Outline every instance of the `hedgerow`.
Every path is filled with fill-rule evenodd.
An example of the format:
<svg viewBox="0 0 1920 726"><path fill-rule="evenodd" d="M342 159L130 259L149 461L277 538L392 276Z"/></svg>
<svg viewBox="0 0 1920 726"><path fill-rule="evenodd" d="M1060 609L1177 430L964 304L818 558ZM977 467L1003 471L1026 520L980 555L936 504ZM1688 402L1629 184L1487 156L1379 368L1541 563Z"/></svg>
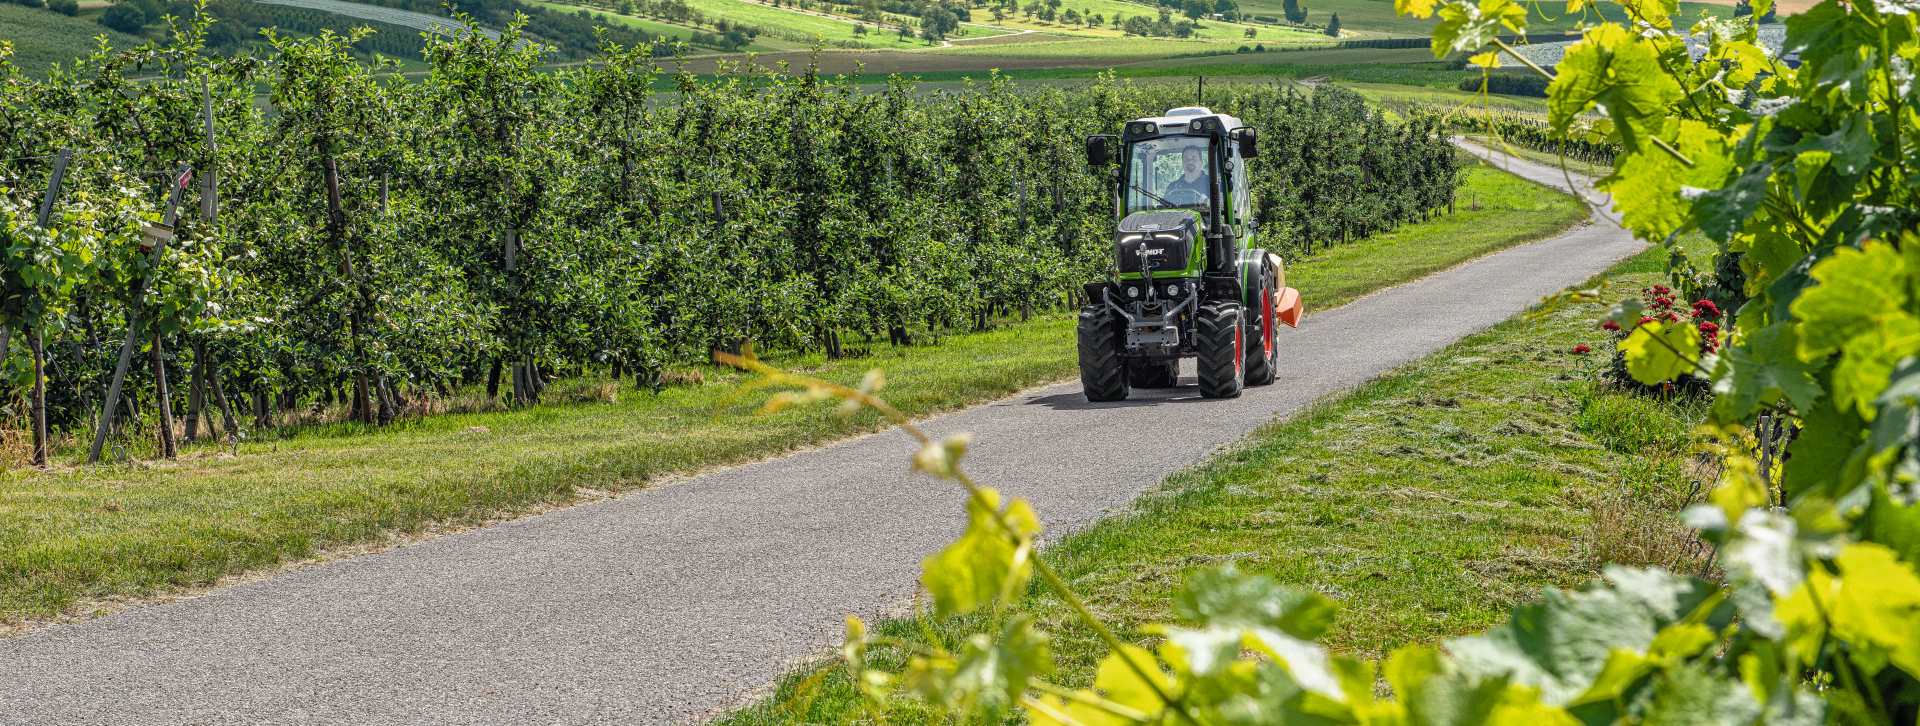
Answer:
<svg viewBox="0 0 1920 726"><path fill-rule="evenodd" d="M1191 100L1177 89L1136 87L1109 77L1083 90L1021 89L993 74L953 91L923 93L902 77L875 93L807 67L784 73L727 65L717 77L697 77L655 59L661 48L603 42L595 64L551 70L540 46L473 31L424 38L430 72L412 80L353 57L367 32L269 38L273 52L226 57L204 49L208 16L197 15L166 44L97 54L42 82L8 70L0 83L0 144L20 216L46 198L42 186L60 149L76 150L52 210L112 198L113 222L76 226L112 265L74 268L44 292L7 291L4 325L17 343L43 337L52 353L7 355L5 391L20 418L40 359L51 426L85 431L107 398L125 338L141 356L109 423L161 422L170 409L252 408L257 425L268 425L273 407L345 405L353 418L377 424L415 398L479 383L519 404L534 401L556 371L590 368L650 383L667 367L754 344L840 353L844 333L911 341L918 331L978 327L991 312L1055 307L1111 264L1112 182L1083 162L1083 137ZM1300 96L1276 86L1216 88L1206 100L1262 129L1267 153L1250 165L1267 246L1303 250L1386 228L1448 204L1455 182L1451 153L1430 118L1390 125L1345 90ZM156 256L141 256L141 224L157 225L176 187L182 211ZM21 279L50 273L28 261Z"/></svg>

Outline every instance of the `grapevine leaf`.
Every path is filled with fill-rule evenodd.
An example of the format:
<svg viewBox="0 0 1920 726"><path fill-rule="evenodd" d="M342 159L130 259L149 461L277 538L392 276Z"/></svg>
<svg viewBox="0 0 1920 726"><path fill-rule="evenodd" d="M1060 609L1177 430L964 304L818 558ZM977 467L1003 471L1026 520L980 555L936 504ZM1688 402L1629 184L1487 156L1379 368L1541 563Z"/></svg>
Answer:
<svg viewBox="0 0 1920 726"><path fill-rule="evenodd" d="M1271 657L1285 668L1289 676L1300 686L1310 692L1338 701L1345 699L1345 693L1333 672L1326 651L1320 646L1310 641L1294 637L1275 628L1253 627L1247 629L1249 646Z"/></svg>
<svg viewBox="0 0 1920 726"><path fill-rule="evenodd" d="M1517 34L1525 32L1527 11L1526 6L1510 0L1478 0L1477 4L1461 0L1455 0L1439 6L1438 14L1440 21L1432 31L1432 46L1437 59L1455 51L1477 51L1493 40L1503 31Z"/></svg>
<svg viewBox="0 0 1920 726"><path fill-rule="evenodd" d="M1783 467L1783 480L1792 484L1794 488L1789 494L1795 496L1811 492L1825 492L1829 497L1837 495L1842 471L1864 437L1865 425L1854 410L1838 411L1833 398L1822 398L1813 407L1800 409L1802 431L1789 445Z"/></svg>
<svg viewBox="0 0 1920 726"><path fill-rule="evenodd" d="M1880 317L1877 330L1856 335L1842 347L1841 356L1832 373L1833 394L1839 407L1856 407L1863 420L1874 420L1879 395L1888 387L1892 373L1902 359L1920 353L1920 321L1909 314Z"/></svg>
<svg viewBox="0 0 1920 726"><path fill-rule="evenodd" d="M1012 537L994 521L1000 500L997 491L983 487L980 498L968 498L969 525L960 538L946 548L924 560L922 581L934 598L937 612L942 616L970 613L981 605L993 601L1004 590L1017 596L1025 591L1024 584L1031 574L1030 560L1015 557L1020 546L1014 537L1028 537L1040 531L1040 525L1025 500L1014 500L1002 515L1018 529Z"/></svg>
<svg viewBox="0 0 1920 726"><path fill-rule="evenodd" d="M1697 225L1713 240L1725 242L1742 229L1764 200L1767 182L1773 172L1770 163L1762 161L1751 165L1729 185L1710 190L1694 201L1693 212Z"/></svg>
<svg viewBox="0 0 1920 726"><path fill-rule="evenodd" d="M1683 324L1667 324L1657 320L1639 325L1617 348L1625 354L1628 372L1635 380L1648 385L1674 380L1695 370L1702 340L1698 331L1691 326Z"/></svg>
<svg viewBox="0 0 1920 726"><path fill-rule="evenodd" d="M1452 640L1447 645L1461 671L1482 678L1509 677L1516 683L1538 689L1542 703L1564 705L1587 691L1601 674L1614 648L1644 653L1661 629L1705 599L1714 589L1706 583L1655 572L1668 583L1646 574L1620 586L1597 584L1579 591L1546 590L1539 601L1513 609L1509 621L1480 635Z"/></svg>
<svg viewBox="0 0 1920 726"><path fill-rule="evenodd" d="M1648 137L1664 129L1668 104L1681 98L1680 88L1662 69L1652 45L1618 25L1606 24L1589 30L1582 40L1570 46L1556 70L1558 76L1548 87L1550 125L1564 134L1572 123L1591 108L1597 107L1611 120L1623 146L1628 154L1649 153Z"/></svg>
<svg viewBox="0 0 1920 726"><path fill-rule="evenodd" d="M1643 712L1643 723L1734 725L1760 723L1763 706L1744 683L1717 675L1696 664L1687 664L1666 670L1651 683L1651 696Z"/></svg>
<svg viewBox="0 0 1920 726"><path fill-rule="evenodd" d="M1867 172L1875 146L1872 134L1872 121L1865 113L1846 116L1837 130L1825 135L1806 135L1794 148L1801 158L1817 159L1820 167L1829 166L1843 176L1851 178ZM1803 189L1811 182L1811 174L1803 169L1799 174Z"/></svg>
<svg viewBox="0 0 1920 726"><path fill-rule="evenodd" d="M1031 678L1052 672L1054 668L1046 634L1033 629L1030 616L1018 615L1008 619L997 638L979 632L968 638L957 657L919 655L911 659L902 683L909 692L946 709L971 715L990 716L1003 713L1026 691Z"/></svg>
<svg viewBox="0 0 1920 726"><path fill-rule="evenodd" d="M1747 335L1736 345L1728 347L1720 358L1720 368L1715 372L1713 413L1719 421L1730 423L1742 420L1758 406L1770 405L1784 396L1797 408L1804 411L1811 407L1821 394L1821 389L1810 374L1808 364L1797 356L1798 340L1795 326L1789 323L1778 323Z"/></svg>
<svg viewBox="0 0 1920 726"><path fill-rule="evenodd" d="M1790 310L1800 325L1800 357L1810 361L1833 353L1855 336L1876 329L1876 319L1903 315L1909 300L1907 270L1902 256L1892 246L1871 240L1859 250L1842 247L1812 267L1808 275L1820 284L1804 289L1791 304Z"/></svg>
<svg viewBox="0 0 1920 726"><path fill-rule="evenodd" d="M1158 693L1172 688L1172 681L1161 669L1154 657L1145 650L1137 646L1123 644L1119 650L1111 652L1101 660L1096 673L1095 687L1106 694L1108 699L1147 714L1156 714L1164 709L1165 703ZM1142 679L1143 673L1154 682Z"/></svg>
<svg viewBox="0 0 1920 726"><path fill-rule="evenodd" d="M1298 638L1311 639L1319 637L1331 623L1337 608L1332 602L1317 593L1287 588L1266 575L1242 576L1232 563L1220 567L1196 573L1174 597L1174 612L1184 620L1216 628L1272 627Z"/></svg>
<svg viewBox="0 0 1920 726"><path fill-rule="evenodd" d="M1434 8L1437 4L1437 0L1395 0L1395 10L1397 15L1411 15L1417 18L1424 19L1430 17L1433 13Z"/></svg>

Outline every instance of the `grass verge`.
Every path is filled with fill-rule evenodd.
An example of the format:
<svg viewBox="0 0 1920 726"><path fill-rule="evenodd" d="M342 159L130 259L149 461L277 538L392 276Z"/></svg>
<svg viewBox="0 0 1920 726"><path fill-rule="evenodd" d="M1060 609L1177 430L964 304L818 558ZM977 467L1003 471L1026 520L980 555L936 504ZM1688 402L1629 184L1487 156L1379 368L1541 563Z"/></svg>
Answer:
<svg viewBox="0 0 1920 726"><path fill-rule="evenodd" d="M1157 639L1144 626L1173 620L1169 597L1193 571L1226 563L1337 599L1344 610L1323 641L1330 649L1378 659L1394 648L1483 630L1544 587L1570 587L1591 578L1604 563L1698 567L1689 536L1671 514L1700 492L1690 439L1705 402L1663 402L1620 391L1596 379L1606 355L1571 353L1577 344L1604 351L1612 339L1595 327L1596 306L1566 308L1535 321L1514 319L1262 429L1208 463L1170 477L1125 512L1067 536L1041 554L1123 640L1151 648ZM725 726L780 723L923 723L936 719L913 702L898 701L887 711L871 711L838 667L822 666L786 678L770 698L718 720ZM1062 668L1056 682L1084 688L1104 647L1044 585L1036 585L1024 607L1053 636L1051 647ZM923 615L875 624L887 636L951 648L986 624L977 618L939 620ZM1665 253L1657 248L1615 269L1604 286L1616 298L1657 280ZM891 650L873 654L883 667L900 668L904 654Z"/></svg>
<svg viewBox="0 0 1920 726"><path fill-rule="evenodd" d="M819 409L793 409L762 418L728 402L734 373L703 367L700 384L668 388L657 396L596 380L567 381L548 392L552 403L516 411L439 415L375 431L344 424L300 428L274 440L244 444L238 458L209 446L187 447L178 462L140 462L42 475L0 473L0 622L102 612L114 600L218 582L224 576L299 560L328 548L379 542L437 526L465 526L594 497L709 468L771 456L878 428L879 420L865 415L845 421ZM829 361L817 355L773 355L774 365L854 383L871 367L886 370L889 400L909 415L924 416L989 400L1073 374L1072 321L1057 311L1027 323L910 348L875 347L872 357ZM1357 244L1366 254L1333 252L1292 266L1293 283L1316 310L1562 228L1574 203L1546 189L1483 168L1468 172L1468 190L1485 190L1487 209L1402 228L1394 236ZM1504 230L1474 238L1475 229Z"/></svg>

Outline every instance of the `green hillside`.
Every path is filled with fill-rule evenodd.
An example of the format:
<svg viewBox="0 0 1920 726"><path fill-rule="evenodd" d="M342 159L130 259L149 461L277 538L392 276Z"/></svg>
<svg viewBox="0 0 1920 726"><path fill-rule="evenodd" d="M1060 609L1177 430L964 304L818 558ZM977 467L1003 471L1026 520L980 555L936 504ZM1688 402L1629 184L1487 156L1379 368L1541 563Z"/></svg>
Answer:
<svg viewBox="0 0 1920 726"><path fill-rule="evenodd" d="M1339 14L1342 29L1369 35L1425 36L1435 21L1396 16L1392 0L1301 0L1308 11L1307 24L1323 26L1333 14ZM1602 3L1590 5L1584 13L1569 14L1558 12L1565 7L1559 3L1534 3L1529 5L1530 32L1570 32L1583 22L1625 22L1624 12L1618 4ZM1690 21L1703 13L1719 17L1731 17L1733 7L1694 2L1680 2L1679 16ZM1244 14L1283 18L1283 0L1238 0Z"/></svg>
<svg viewBox="0 0 1920 726"><path fill-rule="evenodd" d="M44 74L55 64L70 65L75 59L86 55L98 46L98 38L104 35L111 46L124 49L139 45L143 39L110 30L90 20L68 16L43 8L30 8L13 4L0 4L0 38L11 44L14 64L27 74L37 76Z"/></svg>

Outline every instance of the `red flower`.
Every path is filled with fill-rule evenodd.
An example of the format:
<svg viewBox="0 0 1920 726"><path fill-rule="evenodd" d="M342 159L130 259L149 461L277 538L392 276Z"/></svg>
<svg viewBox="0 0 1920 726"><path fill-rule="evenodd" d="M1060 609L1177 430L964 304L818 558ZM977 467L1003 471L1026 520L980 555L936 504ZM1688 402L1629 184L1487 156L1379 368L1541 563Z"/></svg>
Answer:
<svg viewBox="0 0 1920 726"><path fill-rule="evenodd" d="M1654 309L1664 310L1670 308L1673 302L1673 298L1658 296L1652 299Z"/></svg>
<svg viewBox="0 0 1920 726"><path fill-rule="evenodd" d="M1660 313L1657 317L1661 320L1668 322L1678 322L1678 315L1670 311Z"/></svg>
<svg viewBox="0 0 1920 726"><path fill-rule="evenodd" d="M1669 294L1673 291L1669 288L1661 285L1656 285L1652 287L1652 292L1656 295L1664 296Z"/></svg>
<svg viewBox="0 0 1920 726"><path fill-rule="evenodd" d="M1714 337L1720 329L1714 322L1703 321L1698 324L1698 331L1709 338Z"/></svg>
<svg viewBox="0 0 1920 726"><path fill-rule="evenodd" d="M1638 321L1638 325L1645 325L1650 323L1655 322L1655 318L1649 317L1643 317Z"/></svg>
<svg viewBox="0 0 1920 726"><path fill-rule="evenodd" d="M1613 321L1610 320L1603 323L1602 328L1608 331L1620 331L1620 326Z"/></svg>
<svg viewBox="0 0 1920 726"><path fill-rule="evenodd" d="M1711 319L1716 319L1721 316L1721 312L1713 302L1708 300L1700 300L1692 303L1692 308L1696 317Z"/></svg>
<svg viewBox="0 0 1920 726"><path fill-rule="evenodd" d="M1591 350L1590 346L1583 345L1578 345L1571 350L1572 354L1581 355L1588 354Z"/></svg>

